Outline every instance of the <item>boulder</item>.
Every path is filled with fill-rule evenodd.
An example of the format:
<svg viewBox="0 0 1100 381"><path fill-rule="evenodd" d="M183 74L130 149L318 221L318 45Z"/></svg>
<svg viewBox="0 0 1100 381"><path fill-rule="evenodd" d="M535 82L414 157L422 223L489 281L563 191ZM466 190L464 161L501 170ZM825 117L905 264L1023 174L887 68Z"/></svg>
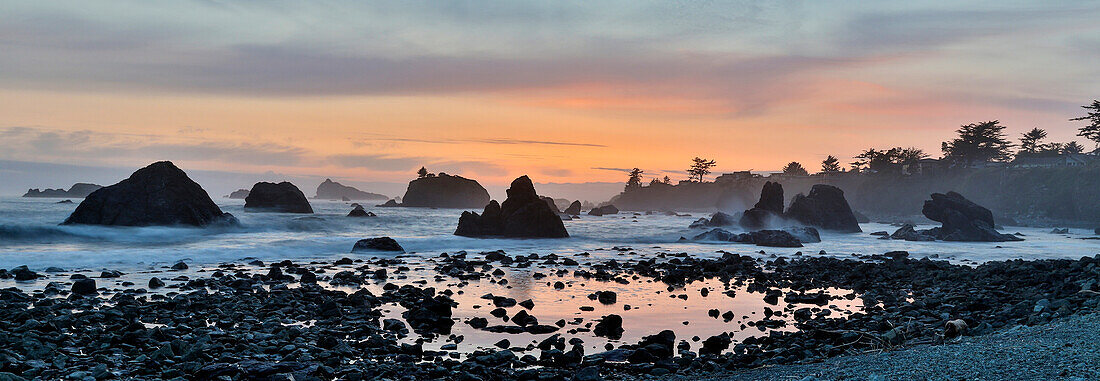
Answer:
<svg viewBox="0 0 1100 381"><path fill-rule="evenodd" d="M357 241L353 247L352 252L371 251L385 251L404 252L404 249L393 239L389 237L376 237L374 238L364 239Z"/></svg>
<svg viewBox="0 0 1100 381"><path fill-rule="evenodd" d="M862 232L857 219L845 198L842 190L834 186L822 184L814 184L808 195L797 194L785 214L786 218L795 220L805 225L817 227L826 230L849 233Z"/></svg>
<svg viewBox="0 0 1100 381"><path fill-rule="evenodd" d="M537 194L530 179L525 175L514 180L507 191L507 198L502 205L493 200L488 203L480 215L475 212L462 212L455 235L470 237L496 236L526 238L566 238L568 234L557 213L542 199Z"/></svg>
<svg viewBox="0 0 1100 381"><path fill-rule="evenodd" d="M315 199L339 199L347 201L356 200L383 200L388 198L384 195L362 191L354 187L343 185L330 179L327 179L319 185L316 191Z"/></svg>
<svg viewBox="0 0 1100 381"><path fill-rule="evenodd" d="M889 239L897 239L909 241L934 241L936 238L930 235L924 233L924 231L917 231L914 225L910 224L904 224L901 228L897 229L893 234L889 235Z"/></svg>
<svg viewBox="0 0 1100 381"><path fill-rule="evenodd" d="M87 295L96 294L97 292L96 282L92 279L88 278L74 280L71 288L71 292L78 295Z"/></svg>
<svg viewBox="0 0 1100 381"><path fill-rule="evenodd" d="M593 334L599 337L605 337L612 340L617 340L621 338L624 331L622 326L623 320L620 315L610 314L603 317L593 328Z"/></svg>
<svg viewBox="0 0 1100 381"><path fill-rule="evenodd" d="M487 191L477 181L457 176L448 175L443 172L435 176L427 176L410 181L406 192L402 200L402 206L415 207L462 208L475 208L484 206L491 200Z"/></svg>
<svg viewBox="0 0 1100 381"><path fill-rule="evenodd" d="M580 215L582 206L579 200L575 200L570 204L568 208L565 209L564 213L570 215Z"/></svg>
<svg viewBox="0 0 1100 381"><path fill-rule="evenodd" d="M782 230L762 230L749 233L752 238L752 242L758 246L779 247L801 247L803 246L800 240L790 233Z"/></svg>
<svg viewBox="0 0 1100 381"><path fill-rule="evenodd" d="M820 234L816 228L810 227L791 227L783 229L783 230L789 233L799 240L802 243L816 243L821 242Z"/></svg>
<svg viewBox="0 0 1100 381"><path fill-rule="evenodd" d="M589 215L597 216L601 216L609 214L618 214L619 210L613 205L606 205L593 208L589 211Z"/></svg>
<svg viewBox="0 0 1100 381"><path fill-rule="evenodd" d="M355 205L352 211L349 212L348 217L377 217L374 213L366 211L361 205Z"/></svg>
<svg viewBox="0 0 1100 381"><path fill-rule="evenodd" d="M305 196L297 187L290 183L285 181L280 183L260 182L255 184L245 199L245 209L252 211L310 214L314 211Z"/></svg>
<svg viewBox="0 0 1100 381"><path fill-rule="evenodd" d="M945 194L933 193L930 200L925 201L922 212L929 219L942 223L942 227L930 229L925 233L939 239L948 241L992 242L1017 241L1023 240L1013 235L996 232L992 211L970 201L956 192L949 192Z"/></svg>
<svg viewBox="0 0 1100 381"><path fill-rule="evenodd" d="M745 211L740 219L739 223L743 228L751 230L765 228L771 226L779 221L783 212L783 190L782 185L776 182L767 181L762 188L760 198L753 208Z"/></svg>
<svg viewBox="0 0 1100 381"><path fill-rule="evenodd" d="M249 193L249 190L243 189L239 189L233 192L232 192L228 195L225 197L232 199L246 199Z"/></svg>
<svg viewBox="0 0 1100 381"><path fill-rule="evenodd" d="M206 226L213 224L237 224L237 220L230 213L225 213L215 204L204 190L171 162L160 161L138 170L128 178L116 184L98 189L86 197L63 223L67 225L78 224L133 226L176 225Z"/></svg>
<svg viewBox="0 0 1100 381"><path fill-rule="evenodd" d="M701 218L692 223L689 227L692 228L718 227L735 225L737 222L732 215L721 212L713 213L710 218Z"/></svg>

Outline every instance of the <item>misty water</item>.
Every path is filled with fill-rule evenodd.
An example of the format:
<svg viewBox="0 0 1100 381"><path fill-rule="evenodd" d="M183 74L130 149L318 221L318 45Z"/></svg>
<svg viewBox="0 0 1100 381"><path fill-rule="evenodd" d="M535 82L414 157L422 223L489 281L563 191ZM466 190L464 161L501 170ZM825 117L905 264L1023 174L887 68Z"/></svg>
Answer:
<svg viewBox="0 0 1100 381"><path fill-rule="evenodd" d="M863 234L822 233L822 242L806 244L804 248L769 248L733 243L680 242L680 237L692 237L704 230L687 228L691 222L705 215L677 216L624 213L599 217L585 215L564 223L572 237L565 239L475 239L452 235L461 210L450 209L366 207L379 216L371 218L347 218L350 202L312 200L315 215L244 212L242 200L218 199L221 208L240 218L241 227L223 228L59 226L79 202L58 205L58 199L0 198L0 269L24 265L42 273L46 267L60 267L66 271L32 282L0 281L0 287L14 286L29 290L40 289L50 281L66 282L72 272L96 277L102 269L119 270L127 274L119 278L98 280L100 287L144 286L153 275L168 281L169 287L158 292L172 292L173 286L226 265L261 274L267 269L246 263L256 259L269 263L288 259L296 263L328 262L345 257L354 259L401 258L411 270L389 279L361 286L379 294L386 282L429 286L454 290L456 324L451 332L466 337L458 352L490 347L503 337L520 346L545 339L548 335L491 333L475 330L463 322L472 317L487 317L493 305L480 297L487 293L535 302L530 312L544 325L563 319L570 323L559 333L583 339L587 351L599 351L609 340L595 336L589 331L593 323L611 312L624 317L624 337L611 343L628 343L669 328L675 330L679 338L706 337L728 331L735 339L764 333L763 329L744 325L761 318L766 305L761 296L715 279L692 282L685 287L669 290L665 284L637 277L628 284L581 279L557 266L506 267L502 277L465 283L452 279L439 280L433 268L440 253L468 252L472 257L483 251L503 250L510 255L551 254L574 258L584 265L610 259L625 261L652 258L663 253L683 253L703 257L718 257L724 251L766 259L776 256L817 256L848 257L904 250L919 258L928 256L968 264L1007 259L1075 258L1100 254L1100 243L1089 230L1071 229L1069 234L1051 234L1049 228L1006 227L1004 233L1022 232L1026 241L998 243L911 242L879 239L869 232L892 231L897 227L876 223L862 224ZM359 238L393 236L409 253L349 253L352 246ZM842 315L862 309L862 301L848 290L825 290L832 294L848 296L821 307ZM619 296L617 304L603 305L586 297L594 291L614 290ZM729 320L707 316L710 308L733 312L736 318ZM166 271L166 267L182 259L192 267L185 272ZM385 307L387 317L399 318L403 308L394 304ZM363 263L327 268L326 274L355 269ZM443 337L426 343L424 348L437 349L447 343ZM559 280L567 285L559 291L550 286ZM520 310L519 306L508 308L509 317ZM703 287L712 291L705 297L700 294Z"/></svg>
<svg viewBox="0 0 1100 381"><path fill-rule="evenodd" d="M224 228L59 226L75 208L80 199L71 204L58 204L58 199L3 197L0 201L0 268L28 265L33 269L47 267L134 270L182 260L197 264L212 264L252 257L264 260L324 260L349 256L351 247L359 239L378 236L392 236L409 252L432 256L462 250L472 253L502 249L509 253L566 254L588 252L595 258L619 255L609 248L626 245L639 253L682 252L697 256L719 256L718 250L756 256L805 254L848 257L854 254L877 254L894 250L905 250L915 257L934 256L947 260L978 263L991 260L1061 258L1075 258L1100 254L1100 240L1082 239L1093 237L1093 232L1083 229L1070 229L1070 234L1051 234L1051 228L1005 227L1003 233L1023 233L1025 241L994 243L916 242L881 240L867 233L877 231L893 232L897 227L875 223L862 224L863 234L841 234L822 232L822 242L806 244L804 248L764 248L746 244L679 242L680 237L692 237L703 230L687 228L691 222L706 215L674 216L624 213L599 217L585 215L564 223L571 237L566 239L476 239L452 235L462 209L382 208L365 206L379 216L374 218L347 218L346 214L351 208L348 202L310 200L316 212L312 215L244 212L243 200L217 199L220 206L240 219L242 227ZM933 221L917 221L919 229L933 227Z"/></svg>

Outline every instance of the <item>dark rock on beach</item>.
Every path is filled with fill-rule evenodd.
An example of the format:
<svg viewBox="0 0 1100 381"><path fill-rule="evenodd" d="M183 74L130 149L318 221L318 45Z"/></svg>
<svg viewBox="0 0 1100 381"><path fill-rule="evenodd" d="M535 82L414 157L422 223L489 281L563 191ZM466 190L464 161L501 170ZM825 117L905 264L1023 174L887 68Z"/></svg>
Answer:
<svg viewBox="0 0 1100 381"><path fill-rule="evenodd" d="M508 197L503 204L497 204L495 200L488 203L480 216L475 212L462 212L455 235L470 237L501 236L506 237L547 238L563 238L569 236L558 214L538 196L530 179L526 176L521 176L513 181L507 192Z"/></svg>
<svg viewBox="0 0 1100 381"><path fill-rule="evenodd" d="M402 199L401 206L414 207L462 208L475 208L484 206L491 200L487 191L476 180L441 173L437 175L419 178L409 182L407 190Z"/></svg>
<svg viewBox="0 0 1100 381"><path fill-rule="evenodd" d="M375 238L363 239L356 242L351 252L372 251L385 251L404 252L404 249L399 245L397 241L389 237L377 237Z"/></svg>
<svg viewBox="0 0 1100 381"><path fill-rule="evenodd" d="M807 226L811 226L827 230L848 233L862 232L857 219L844 196L844 191L834 186L822 184L817 184L812 187L808 195L797 194L784 215Z"/></svg>
<svg viewBox="0 0 1100 381"><path fill-rule="evenodd" d="M689 227L693 228L718 227L738 225L738 221L732 216L723 212L717 212L712 214L710 218L701 218L692 223Z"/></svg>
<svg viewBox="0 0 1100 381"><path fill-rule="evenodd" d="M314 212L303 192L291 183L285 181L280 183L260 182L255 184L246 198L244 209L251 211L255 211L310 214Z"/></svg>
<svg viewBox="0 0 1100 381"><path fill-rule="evenodd" d="M167 160L154 163L135 172L128 178L116 184L96 190L86 197L69 217L65 220L64 224L118 225L125 226L181 225L204 226L214 224L236 224L237 220L231 214L223 212L210 198L206 191L188 177L184 172Z"/></svg>

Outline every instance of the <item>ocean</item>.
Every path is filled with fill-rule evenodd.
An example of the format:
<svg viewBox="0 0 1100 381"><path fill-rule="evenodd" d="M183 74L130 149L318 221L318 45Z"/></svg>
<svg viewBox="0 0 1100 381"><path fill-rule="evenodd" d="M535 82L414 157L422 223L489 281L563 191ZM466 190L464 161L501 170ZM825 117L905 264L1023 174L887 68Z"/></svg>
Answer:
<svg viewBox="0 0 1100 381"><path fill-rule="evenodd" d="M226 228L59 226L81 200L68 204L58 204L59 199L42 198L0 197L0 269L26 265L35 270L55 266L68 270L87 269L140 270L182 261L203 266L246 259L308 261L357 256L349 251L358 239L388 235L398 241L411 254L429 256L464 250L471 253L504 249L508 254L574 254L588 251L594 258L619 255L612 247L629 247L640 253L685 253L697 256L720 256L718 250L756 256L824 255L838 257L903 250L918 258L929 256L961 263L978 263L994 260L1060 258L1075 258L1100 254L1100 240L1087 240L1094 232L1083 229L1070 229L1070 234L1052 234L1050 228L1006 227L1002 232L1023 234L1024 241L995 243L926 242L883 240L868 233L876 231L893 232L897 227L878 223L861 224L864 233L846 234L822 232L822 242L806 244L804 248L773 248L733 243L679 242L680 237L692 237L703 230L687 228L692 221L706 215L675 216L623 213L599 217L585 215L564 223L571 237L564 239L482 239L453 236L461 209L403 208L380 208L363 204L379 216L372 218L349 218L350 202L311 200L316 213L311 215L244 212L242 199L215 199L222 209L239 217L241 227ZM932 228L933 221L926 221L917 228ZM372 253L358 256L377 256L386 254Z"/></svg>

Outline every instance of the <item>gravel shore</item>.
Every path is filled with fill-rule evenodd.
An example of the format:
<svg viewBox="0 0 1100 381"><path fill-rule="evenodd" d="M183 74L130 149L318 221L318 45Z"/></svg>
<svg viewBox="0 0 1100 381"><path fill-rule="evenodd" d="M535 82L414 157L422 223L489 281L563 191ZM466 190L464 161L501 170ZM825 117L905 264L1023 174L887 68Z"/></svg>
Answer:
<svg viewBox="0 0 1100 381"><path fill-rule="evenodd" d="M1100 313L1068 317L1040 326L1020 326L990 335L970 337L940 345L918 345L906 349L832 358L819 363L798 365L782 365L709 376L676 377L671 380L713 381L724 380L1091 380L1100 379Z"/></svg>

